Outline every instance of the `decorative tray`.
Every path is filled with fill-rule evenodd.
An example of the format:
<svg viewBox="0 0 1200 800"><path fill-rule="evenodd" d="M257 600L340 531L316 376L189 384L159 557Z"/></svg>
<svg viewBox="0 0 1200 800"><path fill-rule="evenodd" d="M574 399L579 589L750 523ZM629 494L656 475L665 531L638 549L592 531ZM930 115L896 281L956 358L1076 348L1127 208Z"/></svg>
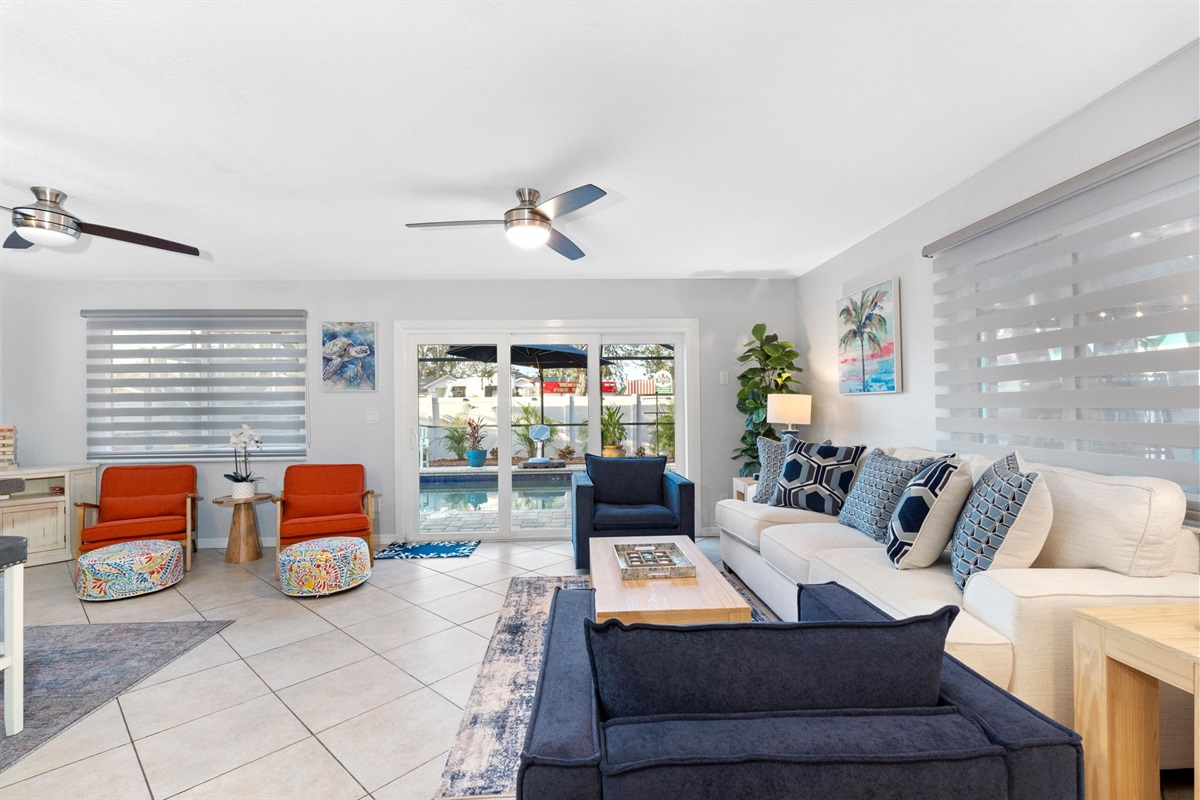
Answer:
<svg viewBox="0 0 1200 800"><path fill-rule="evenodd" d="M696 574L696 567L674 543L617 544L613 546L620 570L622 580L639 580L661 578L694 578Z"/></svg>

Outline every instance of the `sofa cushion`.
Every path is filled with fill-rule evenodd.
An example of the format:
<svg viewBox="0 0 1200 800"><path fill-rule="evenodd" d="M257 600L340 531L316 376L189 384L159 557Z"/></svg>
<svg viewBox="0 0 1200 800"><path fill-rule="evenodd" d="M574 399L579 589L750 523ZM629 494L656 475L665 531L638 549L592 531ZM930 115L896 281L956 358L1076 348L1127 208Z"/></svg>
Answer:
<svg viewBox="0 0 1200 800"><path fill-rule="evenodd" d="M605 503L635 505L661 505L663 501L663 476L666 464L666 457L639 458L605 458L587 454L585 458L587 473L595 485L595 499L597 503Z"/></svg>
<svg viewBox="0 0 1200 800"><path fill-rule="evenodd" d="M875 549L879 547L878 543L861 535L858 531L839 524L823 514L827 522L782 525L771 527L762 532L760 543L760 554L773 568L797 584L808 582L811 558L817 553L834 548L858 548Z"/></svg>
<svg viewBox="0 0 1200 800"><path fill-rule="evenodd" d="M770 501L771 505L806 509L833 515L838 513L853 482L866 450L865 445L843 447L806 442L795 438L791 443L776 490Z"/></svg>
<svg viewBox="0 0 1200 800"><path fill-rule="evenodd" d="M880 542L884 541L898 500L914 476L937 459L930 458L905 460L886 455L877 447L868 454L851 489L845 499L838 520L842 524L856 529Z"/></svg>
<svg viewBox="0 0 1200 800"><path fill-rule="evenodd" d="M679 520L673 511L665 506L649 504L639 505L621 505L597 502L595 506L593 521L595 530L629 530L645 528L674 528L678 526Z"/></svg>
<svg viewBox="0 0 1200 800"><path fill-rule="evenodd" d="M1108 476L1041 464L1029 466L1042 474L1052 498L1054 514L1049 534L1034 566L1049 568L1102 568L1134 577L1159 577L1169 574L1186 508L1185 496L1180 486L1172 481L1150 477Z"/></svg>
<svg viewBox="0 0 1200 800"><path fill-rule="evenodd" d="M963 595L954 582L948 552L927 569L897 571L882 547L870 548L825 550L814 555L811 561L807 583L836 582L894 617L905 617L929 612L949 603L963 603ZM947 637L947 651L1000 686L1008 688L1013 672L1013 646L1007 638L968 613L961 613L954 622Z"/></svg>
<svg viewBox="0 0 1200 800"><path fill-rule="evenodd" d="M927 466L912 479L899 498L889 524L885 545L890 558L899 569L925 568L934 563L950 541L957 521L972 485L968 469L953 461L939 460Z"/></svg>
<svg viewBox="0 0 1200 800"><path fill-rule="evenodd" d="M904 620L878 622L782 623L736 623L681 625L624 624L614 618L601 623L586 620L586 638L601 714L606 718L668 714L724 714L840 708L911 708L936 705L946 631L960 609L949 605L933 613Z"/></svg>
<svg viewBox="0 0 1200 800"><path fill-rule="evenodd" d="M955 527L951 549L951 563L958 586L963 588L971 576L991 568L1023 568L1031 566L1041 550L1051 526L1053 510L1049 491L1039 473L1022 471L1017 454L1013 453L994 463L977 481L969 494Z"/></svg>
<svg viewBox="0 0 1200 800"><path fill-rule="evenodd" d="M803 509L795 509L765 505L738 500L728 499L717 502L716 510L716 523L721 530L757 550L759 549L760 536L763 530L776 525L798 523L822 523L833 522L832 518L828 515Z"/></svg>

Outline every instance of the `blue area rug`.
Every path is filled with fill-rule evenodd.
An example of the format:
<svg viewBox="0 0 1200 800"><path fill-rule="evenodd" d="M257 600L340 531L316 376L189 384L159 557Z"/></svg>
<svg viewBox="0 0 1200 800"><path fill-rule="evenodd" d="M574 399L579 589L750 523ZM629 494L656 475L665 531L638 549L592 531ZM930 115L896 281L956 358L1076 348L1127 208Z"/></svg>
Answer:
<svg viewBox="0 0 1200 800"><path fill-rule="evenodd" d="M412 542L408 543L396 542L390 544L375 554L375 559L415 559L465 557L470 556L479 545L481 541L463 541L459 542Z"/></svg>

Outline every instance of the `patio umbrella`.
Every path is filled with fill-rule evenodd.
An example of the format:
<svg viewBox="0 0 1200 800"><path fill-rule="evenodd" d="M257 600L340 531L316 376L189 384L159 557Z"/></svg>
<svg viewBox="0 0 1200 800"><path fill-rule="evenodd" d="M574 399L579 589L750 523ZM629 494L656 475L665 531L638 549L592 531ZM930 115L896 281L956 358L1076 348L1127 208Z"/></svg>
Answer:
<svg viewBox="0 0 1200 800"><path fill-rule="evenodd" d="M513 345L511 349L510 361L513 365L537 368L539 374L540 420L544 425L544 371L548 369L579 368L587 368L587 352L568 345ZM460 345L449 347L446 352L447 356L459 357L465 360L493 363L497 362L497 347L493 345ZM612 360L600 358L601 365L612 365Z"/></svg>

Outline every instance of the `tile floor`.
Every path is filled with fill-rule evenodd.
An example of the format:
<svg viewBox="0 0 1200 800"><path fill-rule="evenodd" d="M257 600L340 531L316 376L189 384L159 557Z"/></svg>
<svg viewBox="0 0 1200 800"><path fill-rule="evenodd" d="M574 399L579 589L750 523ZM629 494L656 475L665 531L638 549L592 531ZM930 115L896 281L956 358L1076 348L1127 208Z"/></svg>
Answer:
<svg viewBox="0 0 1200 800"><path fill-rule="evenodd" d="M469 559L377 560L370 581L348 593L314 600L292 600L275 589L273 551L266 551L262 560L241 565L225 565L222 550L201 550L191 571L177 586L152 595L109 603L82 603L73 596L71 562L26 569L25 625L228 619L235 622L0 774L0 796L5 800L41 798L180 798L319 798L323 800L429 800L436 788L511 577L519 575L575 575L570 541L483 543ZM701 549L715 562L719 557L718 539L700 539Z"/></svg>

